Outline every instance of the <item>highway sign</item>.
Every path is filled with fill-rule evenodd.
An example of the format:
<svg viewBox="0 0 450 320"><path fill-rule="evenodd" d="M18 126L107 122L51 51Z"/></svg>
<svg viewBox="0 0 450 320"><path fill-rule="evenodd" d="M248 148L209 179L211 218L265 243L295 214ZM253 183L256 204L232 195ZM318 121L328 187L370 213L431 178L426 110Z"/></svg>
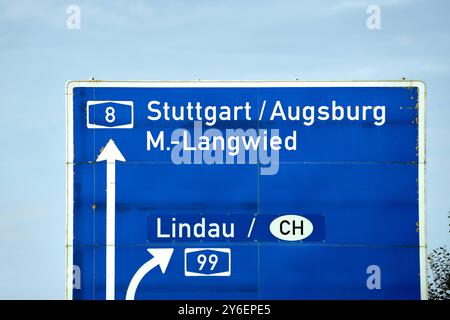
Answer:
<svg viewBox="0 0 450 320"><path fill-rule="evenodd" d="M71 81L66 85L67 129L67 260L66 293L68 299L422 299L427 296L425 222L425 86L419 81L286 82L250 81L165 81Z"/></svg>

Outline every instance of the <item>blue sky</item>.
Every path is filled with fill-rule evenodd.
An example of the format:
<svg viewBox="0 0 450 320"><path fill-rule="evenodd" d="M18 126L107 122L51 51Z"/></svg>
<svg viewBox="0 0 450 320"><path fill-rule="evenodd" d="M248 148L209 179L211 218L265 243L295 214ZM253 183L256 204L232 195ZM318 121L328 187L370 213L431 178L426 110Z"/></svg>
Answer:
<svg viewBox="0 0 450 320"><path fill-rule="evenodd" d="M427 210L429 248L450 244L448 212L450 208L450 128L447 123L450 118L449 86L450 80L450 25L448 21L450 2L443 0L427 1L423 0L273 1L116 1L42 1L0 0L0 144L2 148L0 164L0 298L64 298L65 174L65 122L64 85L67 80L94 78L116 80L132 79L163 80L177 79L316 80L395 80L403 77L425 81L427 86ZM381 8L381 30L369 30L366 26L366 7L373 4ZM67 8L72 3L81 8L81 30L70 30L66 28Z"/></svg>

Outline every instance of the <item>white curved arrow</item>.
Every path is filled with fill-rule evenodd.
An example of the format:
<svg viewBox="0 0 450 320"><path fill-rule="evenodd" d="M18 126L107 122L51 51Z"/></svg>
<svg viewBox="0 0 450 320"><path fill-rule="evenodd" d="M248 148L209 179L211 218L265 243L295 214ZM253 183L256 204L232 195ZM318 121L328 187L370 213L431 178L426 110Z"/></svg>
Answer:
<svg viewBox="0 0 450 320"><path fill-rule="evenodd" d="M154 257L148 261L140 267L133 277L128 287L126 295L126 300L134 300L135 294L138 286L143 277L150 271L154 268L159 265L162 272L164 274L166 270L174 250L173 248L167 248L163 249L147 249L147 251Z"/></svg>
<svg viewBox="0 0 450 320"><path fill-rule="evenodd" d="M101 151L96 161L98 162L105 161L107 162L106 196L106 300L114 300L115 296L115 220L115 162L120 161L124 162L125 159L111 138L106 145Z"/></svg>

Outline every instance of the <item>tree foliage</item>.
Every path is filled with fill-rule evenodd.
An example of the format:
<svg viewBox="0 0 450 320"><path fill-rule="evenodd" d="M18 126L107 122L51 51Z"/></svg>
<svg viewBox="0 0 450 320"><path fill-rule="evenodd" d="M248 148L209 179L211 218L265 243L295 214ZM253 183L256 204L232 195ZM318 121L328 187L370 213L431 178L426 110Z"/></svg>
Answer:
<svg viewBox="0 0 450 320"><path fill-rule="evenodd" d="M450 300L450 254L447 250L446 245L433 250L428 256L429 272L428 279L429 277L428 295L429 300Z"/></svg>

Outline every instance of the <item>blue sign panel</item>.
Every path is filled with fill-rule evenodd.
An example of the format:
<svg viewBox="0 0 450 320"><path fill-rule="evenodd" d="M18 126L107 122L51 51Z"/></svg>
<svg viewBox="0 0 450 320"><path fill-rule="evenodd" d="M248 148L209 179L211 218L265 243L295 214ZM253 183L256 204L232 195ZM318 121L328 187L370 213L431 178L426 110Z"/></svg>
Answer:
<svg viewBox="0 0 450 320"><path fill-rule="evenodd" d="M416 81L384 82L120 82L74 81L67 84L67 297L74 299L426 299L424 173L425 167L424 84Z"/></svg>

